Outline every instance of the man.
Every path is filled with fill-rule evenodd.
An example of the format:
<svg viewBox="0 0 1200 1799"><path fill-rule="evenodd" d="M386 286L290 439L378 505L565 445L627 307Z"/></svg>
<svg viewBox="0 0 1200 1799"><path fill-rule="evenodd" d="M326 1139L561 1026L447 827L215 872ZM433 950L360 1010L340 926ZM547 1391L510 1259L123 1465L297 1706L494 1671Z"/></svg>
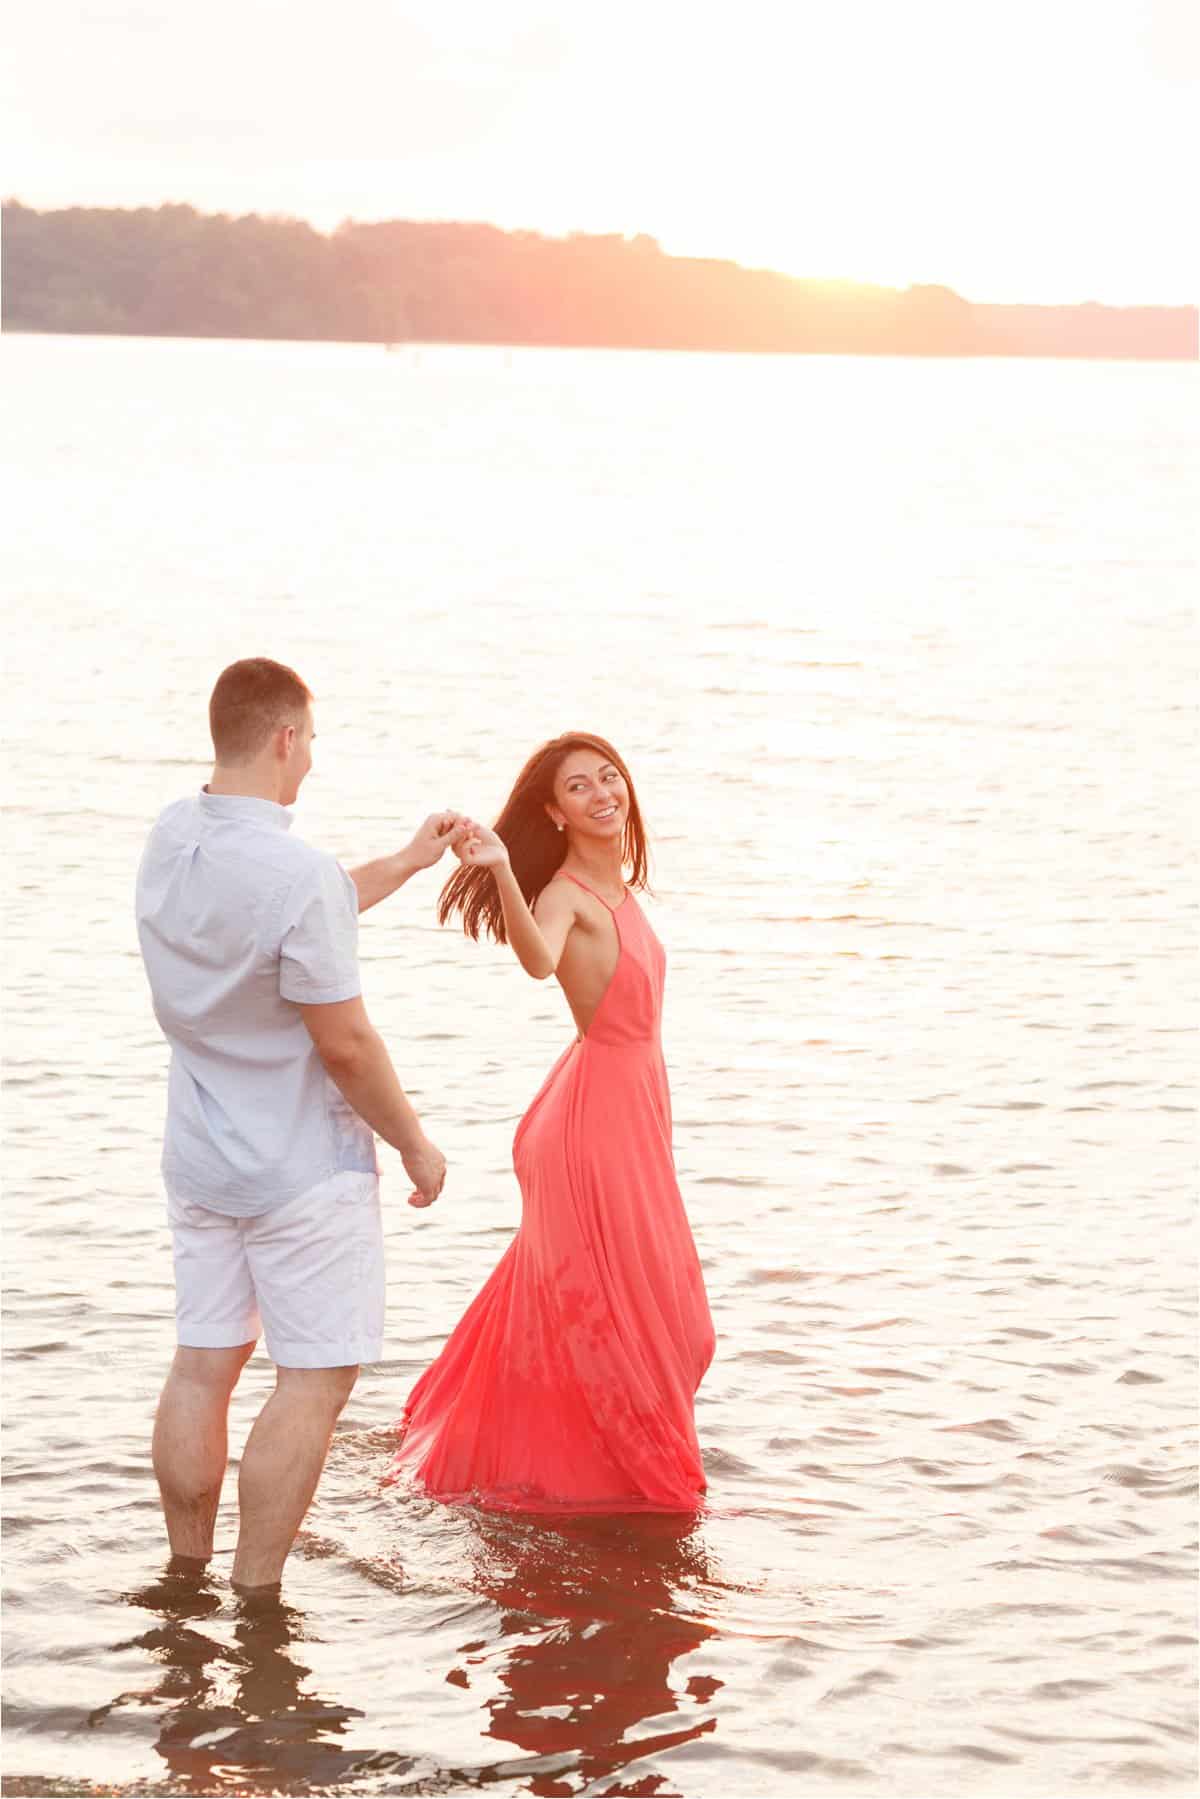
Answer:
<svg viewBox="0 0 1200 1799"><path fill-rule="evenodd" d="M228 1400L262 1327L277 1373L276 1388L249 1433L239 1477L240 1525L232 1578L240 1591L274 1587L319 1479L335 1423L363 1363L382 1358L384 1271L375 1132L399 1151L419 1207L437 1199L445 1179L445 1160L424 1132L363 1005L356 954L358 912L387 897L419 869L435 864L467 822L451 811L427 819L405 850L352 871L288 835L291 807L312 764L312 694L294 671L264 658L236 662L219 676L209 704L216 765L205 789L166 808L151 832L138 875L136 921L156 1016L171 1048L163 1169L174 1246L178 1349L157 1409L152 1457L176 1567L200 1567L209 1557L226 1461Z"/></svg>

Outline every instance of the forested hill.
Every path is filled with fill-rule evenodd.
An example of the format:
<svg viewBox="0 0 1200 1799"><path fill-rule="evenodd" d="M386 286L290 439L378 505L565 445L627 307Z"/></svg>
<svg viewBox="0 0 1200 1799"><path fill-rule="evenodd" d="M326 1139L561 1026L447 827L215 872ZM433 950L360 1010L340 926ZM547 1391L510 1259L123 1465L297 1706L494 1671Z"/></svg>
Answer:
<svg viewBox="0 0 1200 1799"><path fill-rule="evenodd" d="M41 213L12 200L4 205L3 318L8 330L84 333L845 353L1115 357L1193 360L1197 355L1196 308L1025 307L971 304L943 286L892 288L794 278L729 262L666 255L652 238L574 234L562 239L478 224L413 222L347 223L328 236L299 221L269 217L205 215L184 204L129 210L72 208Z"/></svg>

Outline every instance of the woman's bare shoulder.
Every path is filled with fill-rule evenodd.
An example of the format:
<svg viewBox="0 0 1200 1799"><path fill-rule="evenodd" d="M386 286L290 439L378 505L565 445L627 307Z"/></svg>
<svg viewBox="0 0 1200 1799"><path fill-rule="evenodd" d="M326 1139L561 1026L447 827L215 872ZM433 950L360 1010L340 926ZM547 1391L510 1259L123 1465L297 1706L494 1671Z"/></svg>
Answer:
<svg viewBox="0 0 1200 1799"><path fill-rule="evenodd" d="M570 879L553 877L537 896L532 909L534 916L539 922L578 917L580 913L579 901L581 892Z"/></svg>

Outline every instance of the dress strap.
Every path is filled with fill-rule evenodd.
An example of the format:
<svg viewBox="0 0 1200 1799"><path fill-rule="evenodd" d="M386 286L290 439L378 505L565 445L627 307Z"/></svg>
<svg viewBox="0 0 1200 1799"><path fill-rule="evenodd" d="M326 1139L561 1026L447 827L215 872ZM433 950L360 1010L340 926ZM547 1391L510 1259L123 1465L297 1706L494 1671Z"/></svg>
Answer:
<svg viewBox="0 0 1200 1799"><path fill-rule="evenodd" d="M562 878L569 880L586 892L600 901L614 915L618 908L613 906L589 886L567 871L559 869L553 878L557 879Z"/></svg>

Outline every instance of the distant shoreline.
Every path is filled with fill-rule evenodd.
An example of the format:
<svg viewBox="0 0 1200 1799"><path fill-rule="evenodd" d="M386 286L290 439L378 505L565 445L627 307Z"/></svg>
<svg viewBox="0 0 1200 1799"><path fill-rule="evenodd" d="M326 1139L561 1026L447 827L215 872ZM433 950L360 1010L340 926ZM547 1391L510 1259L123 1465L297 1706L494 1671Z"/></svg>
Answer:
<svg viewBox="0 0 1200 1799"><path fill-rule="evenodd" d="M1200 361L1198 356L1134 355L1128 353L1010 350L966 351L906 351L891 349L865 349L853 351L745 349L739 346L703 348L687 346L592 343L570 343L426 338L389 342L365 338L269 336L249 333L227 334L169 331L79 330L4 323L0 330L0 338L82 338L92 340L250 344L329 345L373 349L388 353L429 349L471 349L659 355L843 358L856 357L869 360L1084 362L1132 363L1139 362L1182 364Z"/></svg>
<svg viewBox="0 0 1200 1799"><path fill-rule="evenodd" d="M886 287L788 276L727 261L669 256L651 238L573 234L563 239L479 224L408 221L344 225L328 236L297 220L201 214L185 204L135 209L72 208L41 213L12 200L4 205L3 330L12 333L214 340L359 343L410 347L454 344L498 347L737 353L1195 362L1200 358L1200 311L1195 307L1050 306L969 302L945 286Z"/></svg>

